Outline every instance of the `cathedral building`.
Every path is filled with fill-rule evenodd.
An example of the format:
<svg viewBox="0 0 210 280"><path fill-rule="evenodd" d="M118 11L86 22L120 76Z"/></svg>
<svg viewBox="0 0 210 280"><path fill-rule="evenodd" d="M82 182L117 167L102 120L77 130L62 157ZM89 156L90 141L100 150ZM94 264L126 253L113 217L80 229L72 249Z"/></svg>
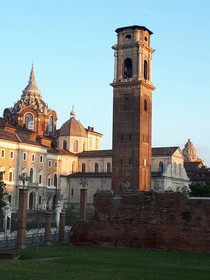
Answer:
<svg viewBox="0 0 210 280"><path fill-rule="evenodd" d="M6 186L7 197L13 212L18 210L18 202L19 188L23 187L23 176L26 180L25 187L28 188L28 210L41 210L52 209L59 200L64 208L69 205L78 206L80 199L80 190L85 177L87 188L87 203L92 206L94 193L98 190L108 190L112 189L114 194L119 195L125 187L128 189L146 191L153 189L157 191L181 191L184 186L188 187L189 181L184 168L184 157L179 147L169 147L151 148L152 92L154 88L152 82L152 55L154 51L150 46L151 31L144 27L135 25L116 29L118 41L113 47L115 54L115 73L112 85L113 89L113 150L101 150L102 133L97 132L90 125L87 129L77 120L75 112L72 108L69 119L57 130L57 115L55 111L50 109L42 98L41 93L36 84L34 70L32 65L29 81L20 98L13 107L4 109L3 117L0 121L0 171L4 171L4 179Z"/></svg>

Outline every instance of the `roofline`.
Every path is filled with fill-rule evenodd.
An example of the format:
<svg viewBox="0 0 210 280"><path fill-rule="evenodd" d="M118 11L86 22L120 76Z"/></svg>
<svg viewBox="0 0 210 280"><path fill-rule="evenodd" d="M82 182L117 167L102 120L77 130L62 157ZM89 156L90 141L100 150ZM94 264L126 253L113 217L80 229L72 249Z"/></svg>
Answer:
<svg viewBox="0 0 210 280"><path fill-rule="evenodd" d="M118 28L114 31L117 33L118 33L125 30L126 29L131 29L135 30L136 29L148 31L151 36L153 33L153 32L148 29L144 26L134 25L131 26L129 26Z"/></svg>

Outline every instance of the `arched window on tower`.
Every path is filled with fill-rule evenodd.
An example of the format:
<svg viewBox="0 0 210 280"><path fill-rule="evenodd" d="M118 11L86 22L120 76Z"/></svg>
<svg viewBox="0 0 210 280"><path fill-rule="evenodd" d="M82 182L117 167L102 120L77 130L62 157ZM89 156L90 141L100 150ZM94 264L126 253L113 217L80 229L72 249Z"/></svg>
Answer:
<svg viewBox="0 0 210 280"><path fill-rule="evenodd" d="M159 172L162 173L163 173L163 162L161 160L159 163Z"/></svg>
<svg viewBox="0 0 210 280"><path fill-rule="evenodd" d="M25 116L25 123L24 123L26 128L30 130L33 130L34 128L34 119L32 114L31 113L27 113Z"/></svg>
<svg viewBox="0 0 210 280"><path fill-rule="evenodd" d="M65 139L63 142L63 149L66 150L67 150L67 141Z"/></svg>
<svg viewBox="0 0 210 280"><path fill-rule="evenodd" d="M98 163L95 163L95 173L98 173Z"/></svg>
<svg viewBox="0 0 210 280"><path fill-rule="evenodd" d="M144 60L144 79L147 80L148 78L148 69L147 62L148 61Z"/></svg>
<svg viewBox="0 0 210 280"><path fill-rule="evenodd" d="M145 98L144 103L144 111L147 111L147 100Z"/></svg>
<svg viewBox="0 0 210 280"><path fill-rule="evenodd" d="M53 133L54 131L54 118L51 114L49 121L49 133Z"/></svg>
<svg viewBox="0 0 210 280"><path fill-rule="evenodd" d="M132 78L132 60L130 58L126 58L128 59L125 59L124 64L124 78Z"/></svg>

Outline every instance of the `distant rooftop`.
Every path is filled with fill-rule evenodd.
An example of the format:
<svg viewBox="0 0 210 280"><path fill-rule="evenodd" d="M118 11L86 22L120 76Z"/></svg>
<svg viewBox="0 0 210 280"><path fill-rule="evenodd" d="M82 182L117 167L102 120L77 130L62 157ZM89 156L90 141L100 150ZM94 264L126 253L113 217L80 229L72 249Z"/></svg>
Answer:
<svg viewBox="0 0 210 280"><path fill-rule="evenodd" d="M129 26L118 28L114 31L117 33L119 33L119 32L129 28L130 29L136 29L148 31L151 36L153 33L154 32L152 32L144 26L134 25L130 26Z"/></svg>

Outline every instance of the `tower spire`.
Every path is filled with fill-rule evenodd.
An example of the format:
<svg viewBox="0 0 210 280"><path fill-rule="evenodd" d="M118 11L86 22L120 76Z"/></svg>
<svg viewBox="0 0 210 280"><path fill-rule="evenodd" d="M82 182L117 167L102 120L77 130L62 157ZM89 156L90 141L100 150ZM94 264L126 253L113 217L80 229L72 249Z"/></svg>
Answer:
<svg viewBox="0 0 210 280"><path fill-rule="evenodd" d="M31 84L35 85L36 84L35 79L34 71L33 67L33 63L32 62L32 67L29 79L29 84Z"/></svg>

